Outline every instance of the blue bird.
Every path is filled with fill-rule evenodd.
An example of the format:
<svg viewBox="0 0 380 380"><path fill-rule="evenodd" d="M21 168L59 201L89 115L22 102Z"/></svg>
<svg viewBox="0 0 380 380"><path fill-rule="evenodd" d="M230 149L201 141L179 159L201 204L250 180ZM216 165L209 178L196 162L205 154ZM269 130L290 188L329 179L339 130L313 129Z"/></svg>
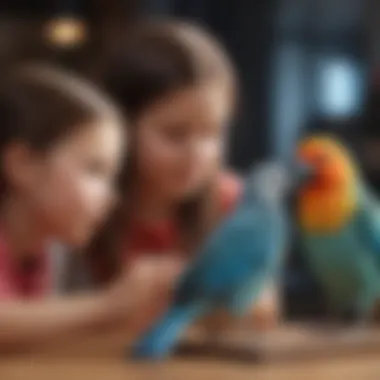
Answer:
<svg viewBox="0 0 380 380"><path fill-rule="evenodd" d="M253 168L247 178L242 198L234 213L212 233L201 248L194 261L179 279L171 306L158 323L139 340L133 349L133 357L143 359L162 359L170 354L182 334L191 323L217 309L225 309L236 317L243 316L257 299L266 284L277 275L287 243L287 222L284 201L294 182L291 177L290 172L284 165L274 162L265 162Z"/></svg>

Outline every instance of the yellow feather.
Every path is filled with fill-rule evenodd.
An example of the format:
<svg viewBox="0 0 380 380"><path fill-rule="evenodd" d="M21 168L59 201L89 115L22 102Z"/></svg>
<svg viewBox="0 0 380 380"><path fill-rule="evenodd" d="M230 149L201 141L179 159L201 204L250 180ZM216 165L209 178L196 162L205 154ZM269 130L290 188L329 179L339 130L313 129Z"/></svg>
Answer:
<svg viewBox="0 0 380 380"><path fill-rule="evenodd" d="M301 224L305 230L316 232L335 232L341 229L351 217L355 209L356 197L352 192L347 192L337 191L335 192L330 192L314 194L306 193L300 197L299 210L299 215Z"/></svg>
<svg viewBox="0 0 380 380"><path fill-rule="evenodd" d="M333 173L333 177L337 179L333 183L329 182L329 178L322 179L322 186L312 184L301 191L298 206L298 212L301 225L307 230L315 232L334 232L342 228L351 217L355 209L357 193L354 186L357 179L357 172L354 161L351 157L350 152L339 142L328 136L322 135L318 135L309 138L300 144L299 149L304 152L319 152L328 155L330 161L329 174Z"/></svg>

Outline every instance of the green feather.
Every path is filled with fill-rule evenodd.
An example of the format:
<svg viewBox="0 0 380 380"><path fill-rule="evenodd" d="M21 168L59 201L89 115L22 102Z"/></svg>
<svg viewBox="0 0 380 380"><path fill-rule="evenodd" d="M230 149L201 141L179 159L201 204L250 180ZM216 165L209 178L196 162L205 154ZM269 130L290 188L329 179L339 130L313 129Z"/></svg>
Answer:
<svg viewBox="0 0 380 380"><path fill-rule="evenodd" d="M369 313L380 294L380 216L379 207L376 200L364 186L359 186L356 208L352 216L339 231L332 233L303 233L305 253L311 267L337 311L353 308L364 315Z"/></svg>

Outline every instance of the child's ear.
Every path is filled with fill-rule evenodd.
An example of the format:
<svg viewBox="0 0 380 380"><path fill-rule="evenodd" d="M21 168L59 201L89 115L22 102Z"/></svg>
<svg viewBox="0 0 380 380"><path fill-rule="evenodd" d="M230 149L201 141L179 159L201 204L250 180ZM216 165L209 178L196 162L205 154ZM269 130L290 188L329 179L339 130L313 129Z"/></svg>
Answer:
<svg viewBox="0 0 380 380"><path fill-rule="evenodd" d="M14 142L5 148L3 155L2 168L6 181L10 186L22 189L30 187L32 185L36 172L36 167L35 163L36 158L32 151L25 143L19 142Z"/></svg>

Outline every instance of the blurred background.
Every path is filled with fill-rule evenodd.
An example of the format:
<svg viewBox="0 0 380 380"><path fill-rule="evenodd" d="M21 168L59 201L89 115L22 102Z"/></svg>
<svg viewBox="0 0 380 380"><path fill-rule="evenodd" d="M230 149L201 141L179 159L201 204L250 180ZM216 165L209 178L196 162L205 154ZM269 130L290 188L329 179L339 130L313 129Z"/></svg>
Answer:
<svg viewBox="0 0 380 380"><path fill-rule="evenodd" d="M241 84L242 102L234 129L230 152L230 163L235 169L244 170L253 161L269 154L288 155L299 135L315 130L330 131L339 135L355 148L363 165L365 174L376 190L380 192L380 60L380 2L361 0L154 0L130 1L126 0L90 1L49 0L33 2L15 0L0 2L0 61L2 65L33 59L42 59L69 67L84 74L90 74L98 62L106 56L110 48L135 20L148 16L178 16L205 24L222 40L236 63ZM285 304L288 318L297 318L324 313L324 300L295 250L290 259L285 278Z"/></svg>

